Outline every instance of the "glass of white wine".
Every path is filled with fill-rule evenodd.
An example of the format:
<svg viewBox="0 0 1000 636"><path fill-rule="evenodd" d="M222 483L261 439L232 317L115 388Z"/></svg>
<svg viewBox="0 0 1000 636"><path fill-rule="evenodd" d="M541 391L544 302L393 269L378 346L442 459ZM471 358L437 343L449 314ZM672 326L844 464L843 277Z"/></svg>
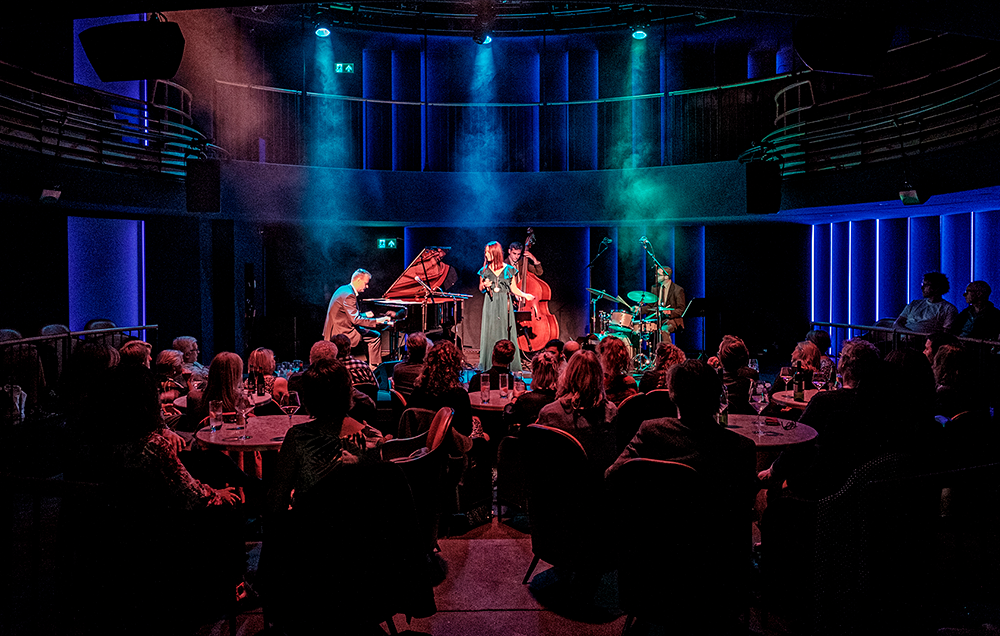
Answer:
<svg viewBox="0 0 1000 636"><path fill-rule="evenodd" d="M762 382L753 382L751 386L749 399L751 407L756 411L758 416L755 421L755 434L759 436L764 435L762 424L761 414L768 404L769 397L766 383Z"/></svg>
<svg viewBox="0 0 1000 636"><path fill-rule="evenodd" d="M297 391L290 391L281 397L279 405L283 412L289 416L289 423L291 426L292 417L300 408L301 404L299 395Z"/></svg>

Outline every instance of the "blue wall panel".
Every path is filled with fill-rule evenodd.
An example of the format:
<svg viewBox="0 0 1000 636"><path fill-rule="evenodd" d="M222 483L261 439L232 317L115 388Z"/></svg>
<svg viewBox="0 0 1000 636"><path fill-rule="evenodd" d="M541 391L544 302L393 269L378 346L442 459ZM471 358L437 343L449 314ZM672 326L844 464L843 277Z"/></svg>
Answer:
<svg viewBox="0 0 1000 636"><path fill-rule="evenodd" d="M941 270L948 276L951 288L944 298L959 307L965 307L962 296L966 286L972 279L972 230L970 214L955 214L941 217Z"/></svg>
<svg viewBox="0 0 1000 636"><path fill-rule="evenodd" d="M907 238L908 218L900 219L885 219L878 221L878 246L877 297L876 319L897 316L906 304Z"/></svg>
<svg viewBox="0 0 1000 636"><path fill-rule="evenodd" d="M109 319L119 326L136 326L144 318L142 299L142 221L72 217L67 217L68 253L69 325L71 330L82 330L87 321L97 318Z"/></svg>
<svg viewBox="0 0 1000 636"><path fill-rule="evenodd" d="M831 257L830 300L831 322L842 323L850 322L850 227L848 222L840 222L831 225L831 244L830 251Z"/></svg>
<svg viewBox="0 0 1000 636"><path fill-rule="evenodd" d="M973 270L975 279L987 281L993 289L1000 290L1000 211L995 210L991 211L979 212L974 215L974 255ZM995 303L1000 304L1000 299L995 295L991 298Z"/></svg>
<svg viewBox="0 0 1000 636"><path fill-rule="evenodd" d="M831 258L830 244L831 228L829 224L812 226L812 265L811 274L812 278L811 299L811 319L820 322L831 322L830 292Z"/></svg>
<svg viewBox="0 0 1000 636"><path fill-rule="evenodd" d="M876 222L872 220L851 222L850 233L850 266L851 274L850 323L868 325L877 321L876 310Z"/></svg>
<svg viewBox="0 0 1000 636"><path fill-rule="evenodd" d="M906 288L907 298L907 303L921 297L920 285L924 272L941 271L941 244L940 217L935 216L927 217L911 217L909 221L909 262Z"/></svg>

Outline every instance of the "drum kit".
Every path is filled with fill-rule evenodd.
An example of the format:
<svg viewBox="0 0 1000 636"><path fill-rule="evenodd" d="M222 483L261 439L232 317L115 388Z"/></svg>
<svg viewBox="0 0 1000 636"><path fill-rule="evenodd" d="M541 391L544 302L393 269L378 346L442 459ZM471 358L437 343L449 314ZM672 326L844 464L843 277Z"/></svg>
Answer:
<svg viewBox="0 0 1000 636"><path fill-rule="evenodd" d="M592 333L600 340L606 337L616 337L624 341L632 359L634 369L641 372L652 368L654 362L650 343L651 339L658 341L660 332L667 333L669 328L663 317L674 308L657 306L657 295L643 291L633 291L626 294L627 298L637 304L633 306L619 296L613 296L601 290L586 288L592 294L593 314ZM596 301L604 299L626 306L627 311L596 311ZM651 345L655 348L656 341Z"/></svg>

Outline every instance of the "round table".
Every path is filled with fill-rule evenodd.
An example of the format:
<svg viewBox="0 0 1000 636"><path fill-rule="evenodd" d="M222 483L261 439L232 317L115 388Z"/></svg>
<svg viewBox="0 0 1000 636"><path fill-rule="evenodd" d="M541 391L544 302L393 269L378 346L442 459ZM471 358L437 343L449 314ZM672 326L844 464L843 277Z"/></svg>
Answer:
<svg viewBox="0 0 1000 636"><path fill-rule="evenodd" d="M816 430L809 426L791 420L760 416L765 423L763 427L765 435L757 435L755 423L757 415L732 415L728 416L728 428L741 435L754 441L759 450L777 450L809 442L816 438L818 434ZM786 427L793 427L786 430Z"/></svg>
<svg viewBox="0 0 1000 636"><path fill-rule="evenodd" d="M804 409L815 394L819 392L817 389L807 389L804 393L804 401L798 401L794 399L794 391L778 391L771 395L771 400L782 406L792 407Z"/></svg>
<svg viewBox="0 0 1000 636"><path fill-rule="evenodd" d="M267 416L251 416L247 429L235 429L233 424L224 424L220 430L211 433L209 427L205 427L196 432L196 438L206 444L223 450L234 451L252 451L275 450L281 447L285 435L290 427L311 420L309 415L293 415L289 424L289 417L285 415L269 415ZM251 437L245 440L235 439L244 432L248 433Z"/></svg>
<svg viewBox="0 0 1000 636"><path fill-rule="evenodd" d="M469 392L470 401L473 411L492 412L502 412L505 406L513 401L513 390L510 391L507 398L500 398L500 390L490 390L490 399L488 403L483 403L481 399L481 393L478 391Z"/></svg>

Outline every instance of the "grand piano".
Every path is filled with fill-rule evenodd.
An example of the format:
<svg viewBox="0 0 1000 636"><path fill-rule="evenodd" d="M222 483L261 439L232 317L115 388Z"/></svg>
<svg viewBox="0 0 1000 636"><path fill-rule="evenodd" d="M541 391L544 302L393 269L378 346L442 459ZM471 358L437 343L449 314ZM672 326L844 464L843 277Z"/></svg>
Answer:
<svg viewBox="0 0 1000 636"><path fill-rule="evenodd" d="M392 328L393 333L389 339L389 355L395 359L399 354L399 335L418 331L429 332L438 332L458 326L462 320L464 302L472 296L444 291L455 285L458 278L456 270L443 261L451 247L430 246L424 248L380 298L371 299L366 301L396 313Z"/></svg>

